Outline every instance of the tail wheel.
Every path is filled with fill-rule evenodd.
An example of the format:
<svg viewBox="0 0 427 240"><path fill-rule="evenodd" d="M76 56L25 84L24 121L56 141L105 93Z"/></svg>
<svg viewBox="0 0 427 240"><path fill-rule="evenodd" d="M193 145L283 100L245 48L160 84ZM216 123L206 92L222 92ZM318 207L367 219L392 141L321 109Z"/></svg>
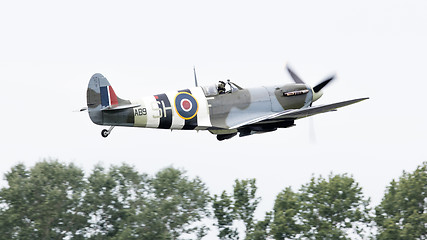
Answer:
<svg viewBox="0 0 427 240"><path fill-rule="evenodd" d="M108 129L103 129L101 132L102 137L104 137L104 138L108 137L111 132L114 128L116 126L112 126L107 130Z"/></svg>
<svg viewBox="0 0 427 240"><path fill-rule="evenodd" d="M106 138L107 136L108 138L109 133L110 132L106 129L103 129L101 132L102 137Z"/></svg>

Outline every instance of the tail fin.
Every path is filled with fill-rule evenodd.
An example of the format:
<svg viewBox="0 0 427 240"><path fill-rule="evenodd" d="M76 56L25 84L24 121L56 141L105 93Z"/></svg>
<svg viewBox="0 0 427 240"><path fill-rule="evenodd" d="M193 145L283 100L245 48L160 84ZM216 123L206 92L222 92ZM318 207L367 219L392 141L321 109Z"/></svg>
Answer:
<svg viewBox="0 0 427 240"><path fill-rule="evenodd" d="M95 108L99 106L105 107L114 106L120 104L126 104L129 102L119 98L106 78L102 74L96 73L90 79L87 91L87 104L88 108Z"/></svg>
<svg viewBox="0 0 427 240"><path fill-rule="evenodd" d="M130 101L119 98L106 78L102 74L96 73L91 78L88 85L87 94L87 104L89 115L92 121L97 124L102 125L103 123L103 117L102 110L108 108L115 107L121 105L130 104Z"/></svg>

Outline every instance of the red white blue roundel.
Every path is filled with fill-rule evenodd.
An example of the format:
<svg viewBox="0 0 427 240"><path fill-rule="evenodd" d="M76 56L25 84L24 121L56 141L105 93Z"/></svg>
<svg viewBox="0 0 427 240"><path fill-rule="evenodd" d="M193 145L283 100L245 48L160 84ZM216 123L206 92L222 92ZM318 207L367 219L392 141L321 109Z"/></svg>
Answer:
<svg viewBox="0 0 427 240"><path fill-rule="evenodd" d="M175 108L178 115L182 118L186 120L187 120L191 119L195 117L198 111L198 105L197 100L189 93L185 92L181 92L176 95L175 100Z"/></svg>

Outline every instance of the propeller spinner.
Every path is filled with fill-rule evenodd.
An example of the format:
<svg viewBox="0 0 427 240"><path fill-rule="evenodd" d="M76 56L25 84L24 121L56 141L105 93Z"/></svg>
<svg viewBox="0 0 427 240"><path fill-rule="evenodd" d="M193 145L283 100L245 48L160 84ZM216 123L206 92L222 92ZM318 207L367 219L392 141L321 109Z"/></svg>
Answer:
<svg viewBox="0 0 427 240"><path fill-rule="evenodd" d="M318 84L312 88L313 92L313 97L312 102L316 101L317 100L323 95L323 92L321 90L332 81L335 77L335 75L332 75ZM288 71L295 83L300 84L305 84L305 82L287 65L286 67Z"/></svg>

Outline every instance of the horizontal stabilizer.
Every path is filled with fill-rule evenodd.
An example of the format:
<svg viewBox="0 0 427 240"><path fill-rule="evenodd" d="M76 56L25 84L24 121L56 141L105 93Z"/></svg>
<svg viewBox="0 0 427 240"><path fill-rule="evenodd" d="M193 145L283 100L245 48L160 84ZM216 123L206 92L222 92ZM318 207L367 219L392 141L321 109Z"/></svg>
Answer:
<svg viewBox="0 0 427 240"><path fill-rule="evenodd" d="M89 110L88 109L88 107L81 107L83 108L73 110L73 112L81 112Z"/></svg>
<svg viewBox="0 0 427 240"><path fill-rule="evenodd" d="M125 105L120 105L108 106L101 109L101 111L110 111L121 110L125 109L138 107L142 105L138 104L127 104Z"/></svg>

